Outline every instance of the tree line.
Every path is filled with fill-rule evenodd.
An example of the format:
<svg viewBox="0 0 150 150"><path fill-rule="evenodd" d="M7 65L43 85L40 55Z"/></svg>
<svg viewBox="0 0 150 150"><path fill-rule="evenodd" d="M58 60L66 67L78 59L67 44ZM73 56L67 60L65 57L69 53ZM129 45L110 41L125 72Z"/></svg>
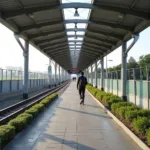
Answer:
<svg viewBox="0 0 150 150"><path fill-rule="evenodd" d="M132 57L130 57L127 63L127 69L140 68L145 68L146 66L150 67L150 54L146 54L148 55L144 55L140 56L138 61L137 61ZM121 64L118 65L113 67L109 67L108 70L108 72L116 71L117 70L121 70Z"/></svg>

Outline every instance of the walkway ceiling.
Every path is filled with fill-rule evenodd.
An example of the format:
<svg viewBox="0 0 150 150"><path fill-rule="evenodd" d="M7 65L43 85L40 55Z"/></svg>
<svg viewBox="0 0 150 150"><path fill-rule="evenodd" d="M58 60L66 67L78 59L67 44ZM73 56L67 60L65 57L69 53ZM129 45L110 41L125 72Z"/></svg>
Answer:
<svg viewBox="0 0 150 150"><path fill-rule="evenodd" d="M94 0L92 4L88 3L82 3L77 2L69 3L63 3L58 0L0 0L0 21L6 26L21 37L25 39L29 39L30 43L37 48L42 52L53 59L64 68L67 70L72 69L72 64L71 53L74 52L79 58L76 66L78 70L82 70L87 67L97 59L104 56L117 48L121 45L123 41L127 41L132 38L132 35L139 33L150 25L150 0ZM63 9L67 9L70 8L74 8L78 9L83 8L91 9L89 19L70 19L64 20L64 14ZM67 29L65 24L72 24L72 23L76 25L80 23L88 23L87 28L71 28ZM68 35L67 32L85 32L85 35ZM68 38L76 37L84 39L82 40L68 40ZM76 48L76 46L81 47L81 51Z"/></svg>

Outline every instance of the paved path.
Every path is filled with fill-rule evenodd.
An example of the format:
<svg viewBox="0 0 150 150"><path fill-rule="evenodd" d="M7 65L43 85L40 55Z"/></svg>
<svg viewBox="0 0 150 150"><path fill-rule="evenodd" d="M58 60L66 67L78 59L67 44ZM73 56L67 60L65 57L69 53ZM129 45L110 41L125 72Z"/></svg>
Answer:
<svg viewBox="0 0 150 150"><path fill-rule="evenodd" d="M4 149L7 150L77 150L75 149L82 150L141 150L122 130L112 119L111 117L104 113L104 110L98 106L94 100L90 96L86 94L85 105L80 107L79 102L79 96L76 89L76 83L72 83L63 94L56 101L52 103L52 105L36 118L29 127L22 132Z"/></svg>

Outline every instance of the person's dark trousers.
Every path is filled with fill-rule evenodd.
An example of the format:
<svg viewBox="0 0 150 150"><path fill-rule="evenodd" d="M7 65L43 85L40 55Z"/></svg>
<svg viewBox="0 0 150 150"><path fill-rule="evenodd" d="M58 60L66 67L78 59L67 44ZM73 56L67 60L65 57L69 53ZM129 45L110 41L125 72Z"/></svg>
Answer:
<svg viewBox="0 0 150 150"><path fill-rule="evenodd" d="M80 99L81 99L83 100L79 103L82 104L83 103L84 105L85 92L85 87L80 87L79 90Z"/></svg>

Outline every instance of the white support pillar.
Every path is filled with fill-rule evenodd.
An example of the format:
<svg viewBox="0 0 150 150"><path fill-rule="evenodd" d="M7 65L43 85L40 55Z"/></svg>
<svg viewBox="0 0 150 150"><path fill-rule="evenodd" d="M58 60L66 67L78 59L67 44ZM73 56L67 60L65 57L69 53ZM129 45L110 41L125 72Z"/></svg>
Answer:
<svg viewBox="0 0 150 150"><path fill-rule="evenodd" d="M98 75L97 68L97 59L95 62L95 86L97 89L97 73Z"/></svg>
<svg viewBox="0 0 150 150"><path fill-rule="evenodd" d="M24 60L24 71L23 86L23 99L27 99L28 97L28 85L29 79L28 75L29 69L29 43L26 39L25 41L25 45L24 50L26 51L23 52Z"/></svg>
<svg viewBox="0 0 150 150"><path fill-rule="evenodd" d="M127 43L125 42L123 42L122 49L122 61L121 76L121 85L122 89L121 87L122 93L122 99L125 101L127 101L126 90L127 75L126 68L127 70L127 52L126 54L127 47Z"/></svg>
<svg viewBox="0 0 150 150"><path fill-rule="evenodd" d="M62 67L62 80L64 83L65 78L64 80L64 69Z"/></svg>
<svg viewBox="0 0 150 150"><path fill-rule="evenodd" d="M60 85L61 81L60 69L61 68L59 64L59 83Z"/></svg>
<svg viewBox="0 0 150 150"><path fill-rule="evenodd" d="M93 73L92 70L93 72L92 66L91 64L91 83L93 86Z"/></svg>
<svg viewBox="0 0 150 150"><path fill-rule="evenodd" d="M51 72L48 72L49 82L49 88L51 88L51 83L52 85L51 81L52 73L52 68L51 68ZM51 58L49 58L49 67L52 67L51 64Z"/></svg>
<svg viewBox="0 0 150 150"><path fill-rule="evenodd" d="M87 74L86 77L88 82L89 71L88 73L88 68L86 70Z"/></svg>
<svg viewBox="0 0 150 150"><path fill-rule="evenodd" d="M57 84L57 63L55 61L55 87Z"/></svg>
<svg viewBox="0 0 150 150"><path fill-rule="evenodd" d="M104 58L101 58L101 90L104 91Z"/></svg>

